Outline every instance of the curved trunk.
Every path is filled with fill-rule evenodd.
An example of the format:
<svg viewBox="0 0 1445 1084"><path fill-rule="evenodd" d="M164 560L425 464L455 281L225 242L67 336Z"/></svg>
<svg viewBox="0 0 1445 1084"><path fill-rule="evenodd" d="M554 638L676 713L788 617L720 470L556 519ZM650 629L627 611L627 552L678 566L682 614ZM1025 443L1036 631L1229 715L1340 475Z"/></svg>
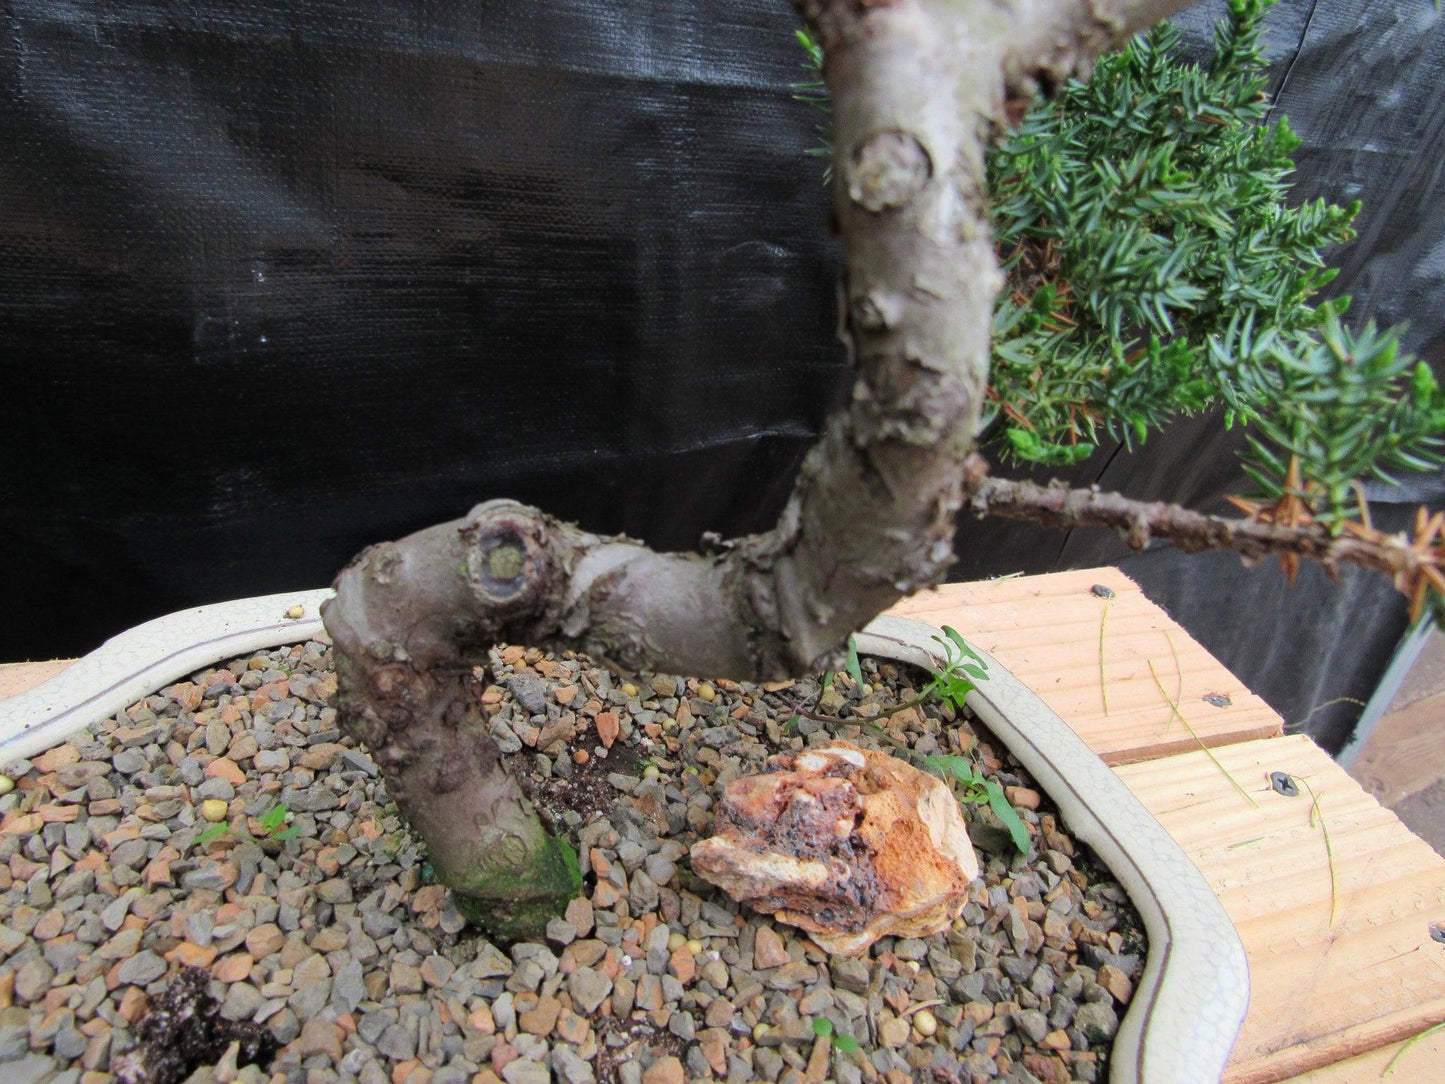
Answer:
<svg viewBox="0 0 1445 1084"><path fill-rule="evenodd" d="M399 807L425 839L438 874L495 933L536 934L575 887L576 868L504 771L471 698L471 672L497 640L578 648L634 668L748 679L778 679L829 665L848 635L903 595L938 581L953 561L951 545L987 374L992 306L1001 281L994 259L985 194L984 142L1003 125L1005 102L1061 80L1135 27L1185 5L1167 0L902 0L874 3L801 0L798 5L823 44L834 115L836 213L846 248L844 320L857 373L853 394L807 457L775 529L726 544L716 554L658 554L627 538L600 538L509 501L489 502L460 520L371 548L342 572L324 616L339 656L341 725L373 749Z"/></svg>

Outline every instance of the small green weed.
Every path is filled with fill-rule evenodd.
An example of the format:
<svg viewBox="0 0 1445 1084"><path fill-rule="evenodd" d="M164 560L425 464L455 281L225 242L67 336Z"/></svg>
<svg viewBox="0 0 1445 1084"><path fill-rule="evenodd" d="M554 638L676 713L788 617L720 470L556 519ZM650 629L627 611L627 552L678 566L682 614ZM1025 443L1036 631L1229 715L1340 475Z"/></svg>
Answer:
<svg viewBox="0 0 1445 1084"><path fill-rule="evenodd" d="M1032 844L1027 828L997 782L984 776L978 765L968 758L957 756L930 756L919 758L879 726L880 721L898 713L933 702L946 702L956 710L964 709L967 695L976 688L976 682L988 680L988 663L953 627L942 626L943 636L933 637L943 650L943 665L916 697L869 718L842 718L815 713L801 706L796 708L785 726L785 732L794 732L800 716L835 725L860 725L904 755L946 780L961 804L988 805L1004 826L1021 854L1027 854ZM858 687L865 684L854 639L849 638L845 669ZM830 671L823 676L819 694L831 685L836 675Z"/></svg>
<svg viewBox="0 0 1445 1084"><path fill-rule="evenodd" d="M967 758L956 756L929 756L924 759L924 765L950 780L956 798L963 804L987 804L1007 829L1014 844L1020 854L1028 854L1032 840L1027 828L997 781L984 776L976 764Z"/></svg>
<svg viewBox="0 0 1445 1084"><path fill-rule="evenodd" d="M821 1038L831 1038L833 1047L845 1053L851 1053L859 1049L859 1044L856 1038L846 1033L836 1032L832 1021L825 1017L818 1017L813 1020L813 1030L815 1035Z"/></svg>
<svg viewBox="0 0 1445 1084"><path fill-rule="evenodd" d="M271 839L283 842L293 838L300 832L300 826L295 824L287 825L287 820L290 815L285 803L277 803L256 819L259 827L256 838ZM230 825L223 821L207 828L196 837L195 844L203 846L229 832Z"/></svg>

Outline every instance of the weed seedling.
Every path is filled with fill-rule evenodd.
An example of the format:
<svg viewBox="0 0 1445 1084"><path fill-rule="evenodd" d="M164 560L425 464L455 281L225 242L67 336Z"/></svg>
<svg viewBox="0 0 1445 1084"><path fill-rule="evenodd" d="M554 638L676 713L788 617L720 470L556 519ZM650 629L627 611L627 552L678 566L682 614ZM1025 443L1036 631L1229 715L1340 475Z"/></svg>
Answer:
<svg viewBox="0 0 1445 1084"><path fill-rule="evenodd" d="M282 842L293 838L299 833L300 825L286 824L291 815L284 803L277 803L257 818L258 830L254 838L263 839L271 839ZM230 832L230 825L224 821L210 826L197 836L195 843L202 846Z"/></svg>

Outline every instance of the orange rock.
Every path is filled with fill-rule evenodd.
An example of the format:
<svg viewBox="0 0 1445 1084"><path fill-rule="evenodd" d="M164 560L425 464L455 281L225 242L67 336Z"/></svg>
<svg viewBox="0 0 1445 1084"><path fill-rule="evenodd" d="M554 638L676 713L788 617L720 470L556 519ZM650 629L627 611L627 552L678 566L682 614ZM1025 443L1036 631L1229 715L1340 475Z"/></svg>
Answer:
<svg viewBox="0 0 1445 1084"><path fill-rule="evenodd" d="M231 760L225 757L217 757L208 763L205 768L205 775L214 778L221 778L235 786L241 786L245 781L246 777L244 772Z"/></svg>
<svg viewBox="0 0 1445 1084"><path fill-rule="evenodd" d="M122 843L139 838L140 829L132 825L128 825L117 828L101 837L107 851L113 850Z"/></svg>
<svg viewBox="0 0 1445 1084"><path fill-rule="evenodd" d="M637 981L635 1003L637 1007L646 1010L654 1010L662 1008L664 1001L664 997L660 980L656 975L644 974Z"/></svg>
<svg viewBox="0 0 1445 1084"><path fill-rule="evenodd" d="M967 903L969 886L978 876L978 865L957 800L942 782L895 757L836 741L825 747L771 757L767 774L742 777L727 784L716 812L717 835L692 845L691 869L735 898L807 931L825 951L857 956L881 936L925 937L947 928Z"/></svg>
<svg viewBox="0 0 1445 1084"><path fill-rule="evenodd" d="M170 863L177 857L176 853L168 848L163 848L146 866L143 873L146 884L152 887L170 883L171 879Z"/></svg>
<svg viewBox="0 0 1445 1084"><path fill-rule="evenodd" d="M203 698L203 689L193 681L174 685L166 690L165 694L180 703L183 709L193 712L201 705Z"/></svg>
<svg viewBox="0 0 1445 1084"><path fill-rule="evenodd" d="M39 941L49 941L59 936L63 928L65 920L65 914L57 908L53 908L45 913L36 923L32 931L34 938Z"/></svg>
<svg viewBox="0 0 1445 1084"><path fill-rule="evenodd" d="M754 943L754 967L759 970L765 970L783 966L789 962L789 956L781 938L770 925L762 925L757 930Z"/></svg>
<svg viewBox="0 0 1445 1084"><path fill-rule="evenodd" d="M216 957L218 949L213 945L203 947L187 941L182 942L165 954L165 960L172 962L177 962L186 966L205 968L209 967Z"/></svg>
<svg viewBox="0 0 1445 1084"><path fill-rule="evenodd" d="M423 913L436 910L443 904L447 891L446 887L442 885L428 885L418 890L412 900L411 907L414 913Z"/></svg>
<svg viewBox="0 0 1445 1084"><path fill-rule="evenodd" d="M41 773L47 773L56 772L65 767L78 763L82 759L79 750L71 745L65 744L53 748L38 756L32 760L33 767Z"/></svg>
<svg viewBox="0 0 1445 1084"><path fill-rule="evenodd" d="M822 1084L827 1077L831 1058L831 1039L826 1036L819 1036L815 1041L807 1065L804 1077L805 1084Z"/></svg>
<svg viewBox="0 0 1445 1084"><path fill-rule="evenodd" d="M1106 964L1099 969L1097 980L1114 998L1122 1004L1127 1004L1132 997L1133 987L1131 980L1121 969L1111 964Z"/></svg>
<svg viewBox="0 0 1445 1084"><path fill-rule="evenodd" d="M330 768L335 761L345 750L345 746L338 743L320 743L308 747L301 755L299 759L300 766L313 771L324 771Z"/></svg>
<svg viewBox="0 0 1445 1084"><path fill-rule="evenodd" d="M1041 800L1041 796L1039 792L1033 789L1020 786L1007 786L1005 790L1005 796L1012 805L1029 810L1038 810Z"/></svg>
<svg viewBox="0 0 1445 1084"><path fill-rule="evenodd" d="M669 968L673 974L684 987L691 984L696 974L696 965L693 954L683 945L672 953L669 960Z"/></svg>
<svg viewBox="0 0 1445 1084"><path fill-rule="evenodd" d="M596 714L595 723L599 740L604 748L610 749L620 733L620 720L616 712L604 711Z"/></svg>
<svg viewBox="0 0 1445 1084"><path fill-rule="evenodd" d="M521 1011L521 998L519 994L517 1021L521 1030L541 1038L547 1037L555 1025L562 1009L560 1001L554 996L541 997L535 1006L525 1011Z"/></svg>
<svg viewBox="0 0 1445 1084"><path fill-rule="evenodd" d="M561 1013L555 1026L555 1031L559 1038L566 1042L576 1046L582 1045L587 1039L591 1029L588 1020L565 1008Z"/></svg>
<svg viewBox="0 0 1445 1084"><path fill-rule="evenodd" d="M338 1025L322 1016L314 1016L306 1022L298 1039L292 1044L295 1051L300 1057L305 1058L314 1054L323 1053L335 1060L341 1060L344 1032Z"/></svg>
<svg viewBox="0 0 1445 1084"><path fill-rule="evenodd" d="M212 972L214 978L223 983L231 983L244 981L250 974L254 961L251 955L247 953L237 953L220 959L215 965Z"/></svg>
<svg viewBox="0 0 1445 1084"><path fill-rule="evenodd" d="M675 1056L669 1055L656 1061L643 1072L642 1077L643 1084L684 1084L686 1078L681 1061Z"/></svg>
<svg viewBox="0 0 1445 1084"><path fill-rule="evenodd" d="M285 942L285 936L275 923L265 923L250 930L245 937L245 945L252 958L263 958L280 951Z"/></svg>
<svg viewBox="0 0 1445 1084"><path fill-rule="evenodd" d="M493 1015L489 1006L483 1004L467 1017L467 1024L483 1035L493 1035L497 1031Z"/></svg>
<svg viewBox="0 0 1445 1084"><path fill-rule="evenodd" d="M33 834L43 828L44 820L36 813L22 814L15 809L5 815L4 820L0 822L0 831L7 835Z"/></svg>
<svg viewBox="0 0 1445 1084"><path fill-rule="evenodd" d="M1045 1048L1060 1051L1068 1051L1071 1047L1071 1041L1064 1030L1058 1029L1047 1034L1039 1045Z"/></svg>
<svg viewBox="0 0 1445 1084"><path fill-rule="evenodd" d="M122 995L119 1007L120 1016L128 1023L134 1023L140 1016L144 1010L147 1002L147 998L143 990L137 987L128 986Z"/></svg>
<svg viewBox="0 0 1445 1084"><path fill-rule="evenodd" d="M710 1067L719 1078L726 1076L728 1068L727 1055L729 1037L727 1032L720 1028L709 1028L699 1035L701 1050Z"/></svg>

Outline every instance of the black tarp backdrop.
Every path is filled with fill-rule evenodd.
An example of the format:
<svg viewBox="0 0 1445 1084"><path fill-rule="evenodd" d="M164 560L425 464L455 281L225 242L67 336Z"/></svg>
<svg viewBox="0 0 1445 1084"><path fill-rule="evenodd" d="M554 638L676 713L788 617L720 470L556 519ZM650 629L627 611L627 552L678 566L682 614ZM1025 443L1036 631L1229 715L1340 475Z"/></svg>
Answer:
<svg viewBox="0 0 1445 1084"><path fill-rule="evenodd" d="M252 0L194 5L7 0L0 50L0 478L0 552L4 568L0 659L80 654L128 625L178 608L236 596L320 586L361 546L457 515L482 498L514 496L604 532L624 531L662 547L691 547L705 529L730 534L769 526L821 419L847 386L834 328L836 248L821 229L826 207L811 110L789 99L789 84L803 76L785 2L437 4ZM1279 106L1302 135L1300 192L1366 200L1359 242L1338 256L1357 315L1413 322L1406 343L1445 370L1445 182L1441 162L1445 44L1431 0L1319 4L1285 0L1272 16L1269 48ZM1383 580L1350 574L1338 589L1311 572L1287 592L1276 570L1241 571L1232 557L1184 558L1165 548L1127 559L1125 567L1247 682L1295 721L1335 695L1367 697L1404 625L1403 608ZM1191 418L1134 455L1103 451L1073 476L1213 510L1240 483L1229 436ZM958 577L1087 566L1125 553L1110 537L968 522L960 532ZM1333 747L1347 736L1357 708L1317 713L1308 729ZM1222 5L1208 4L1180 19L1200 50ZM1440 501L1440 479L1416 481L1406 497Z"/></svg>

